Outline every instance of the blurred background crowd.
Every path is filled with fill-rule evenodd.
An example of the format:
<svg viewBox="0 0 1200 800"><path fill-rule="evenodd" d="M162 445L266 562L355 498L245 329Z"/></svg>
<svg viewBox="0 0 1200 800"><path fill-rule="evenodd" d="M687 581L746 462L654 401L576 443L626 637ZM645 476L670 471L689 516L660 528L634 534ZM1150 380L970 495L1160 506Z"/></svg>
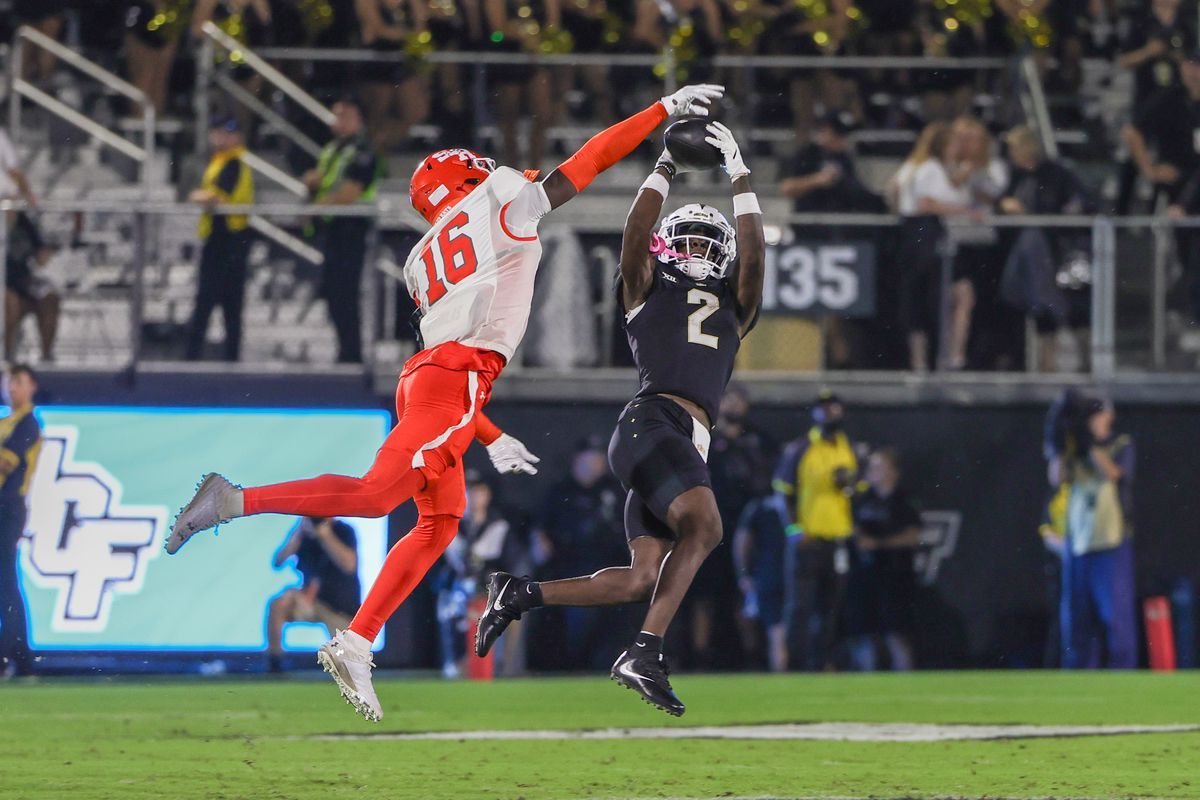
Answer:
<svg viewBox="0 0 1200 800"><path fill-rule="evenodd" d="M722 400L709 460L725 538L704 564L668 637L676 660L692 670L903 670L956 665L938 645L948 623L933 586L940 560L954 555L957 521L954 510L926 511L906 480L902 455L894 446L855 440L855 411L827 389L814 398L794 440L780 443L757 428L746 388L735 384ZM1047 411L1043 446L1048 481L1033 505L1042 504L1043 575L1033 582L1045 589L1048 613L1031 630L1012 637L1013 650L994 653L997 667L1134 668L1144 661L1133 554L1134 442L1119 430L1111 402L1070 389ZM605 438L595 434L578 440L564 465L546 465L558 478L532 507L506 495L493 472L468 472L468 509L458 535L424 584L434 610L419 623L428 628L436 617L436 648L445 677L465 675L473 626L486 596L486 577L496 570L552 581L626 563L622 491L608 470ZM602 671L641 617L641 607L539 609L510 626L496 647L494 673L509 676L548 671ZM273 601L271 608L310 587L341 586L354 567L327 560L323 568L301 567L305 583ZM343 620L354 611L357 584L342 602ZM319 521L303 521L288 543L297 541ZM307 606L297 621L323 621ZM1024 538L1013 531L1012 548Z"/></svg>
<svg viewBox="0 0 1200 800"><path fill-rule="evenodd" d="M308 200L367 208L392 199L400 207L414 158L438 146L469 145L520 168L553 166L594 130L653 101L667 84L705 79L730 85L724 116L744 140L781 249L795 243L819 255L839 243L869 249L872 300L861 306L831 299L798 310L816 321L816 361L769 363L774 368L1090 371L1095 234L1079 215L1153 213L1173 225L1200 211L1200 9L1193 0L279 0L0 0L0 42L19 25L31 26L133 83L155 113L164 198L206 203L279 199L279 191L239 147L301 181ZM213 252L197 261L197 237L163 230L152 249L161 269L144 322L142 357L361 362L377 339L404 338L405 296L365 314L363 289L407 248L404 226L370 226L367 219L326 219L298 226L331 264L281 270L242 217L219 218ZM1192 228L1162 236L1145 227L1121 239L1119 287L1125 306L1150 293L1148 307L1131 309L1117 343L1154 351L1134 365L1193 369L1199 354L1200 270ZM22 358L53 357L57 333L84 314L70 298L71 253L87 248L92 221L77 215L12 228L19 249L10 258L9 352L18 346L22 318L35 318L42 348L34 348L32 322ZM0 137L0 198L78 197L99 188L94 175L79 186L62 154L80 142L36 125L22 137ZM26 44L18 60L23 80L111 129L136 137L143 107L88 90L52 51ZM328 331L299 349L259 331L263 315L278 324L278 303L302 284L327 305L323 320L301 301L293 339ZM248 51L265 53L265 64L338 114L333 123L304 112L249 62ZM611 363L610 341L580 344L568 367ZM236 171L204 185L207 158L251 163L240 183ZM580 219L620 221L622 203L600 200ZM896 214L870 221L808 221L813 214ZM1075 218L1061 225L1003 223L1026 215ZM617 171L604 189L632 191L638 178ZM210 22L232 47L204 48ZM220 275L205 266L216 260L237 264ZM222 308L223 330L208 325L216 307ZM203 141L208 124L229 135Z"/></svg>

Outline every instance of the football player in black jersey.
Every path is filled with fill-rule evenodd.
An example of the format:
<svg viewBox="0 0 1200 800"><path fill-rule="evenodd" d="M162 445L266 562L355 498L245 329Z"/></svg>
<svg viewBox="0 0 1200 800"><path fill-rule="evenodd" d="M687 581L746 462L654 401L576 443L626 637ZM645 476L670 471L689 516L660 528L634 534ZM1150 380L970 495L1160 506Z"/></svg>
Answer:
<svg viewBox="0 0 1200 800"><path fill-rule="evenodd" d="M500 572L489 577L488 607L478 627L475 652L483 657L508 624L526 611L542 605L595 606L651 600L641 632L613 666L611 677L669 714L683 715L685 707L671 689L661 641L700 565L722 538L722 527L706 463L711 428L741 340L757 319L762 294L765 248L761 212L736 140L725 125L709 124L707 141L721 151L724 169L731 178L736 229L712 206L689 204L668 215L653 233L677 166L666 152L641 188L625 224L617 293L642 387L622 413L608 449L610 464L626 490L625 522L632 563L602 570L589 576L539 583Z"/></svg>

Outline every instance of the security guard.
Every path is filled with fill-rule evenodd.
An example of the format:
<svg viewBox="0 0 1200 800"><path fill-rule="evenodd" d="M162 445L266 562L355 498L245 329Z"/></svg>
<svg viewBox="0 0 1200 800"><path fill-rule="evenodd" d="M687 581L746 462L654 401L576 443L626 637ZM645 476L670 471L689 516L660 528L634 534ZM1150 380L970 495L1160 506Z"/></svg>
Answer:
<svg viewBox="0 0 1200 800"><path fill-rule="evenodd" d="M6 383L7 397L11 410L9 415L0 420L0 676L7 677L29 673L31 664L28 645L28 620L17 569L17 545L24 533L27 516L26 498L40 449L41 427L34 413L33 398L37 388L36 376L28 366L16 365L9 372Z"/></svg>
<svg viewBox="0 0 1200 800"><path fill-rule="evenodd" d="M254 184L251 170L242 159L246 149L236 120L230 116L214 119L210 128L209 140L213 155L203 174L200 187L189 193L189 202L201 204L206 209L199 222L198 235L203 240L196 297L190 327L186 354L189 361L201 358L210 316L217 305L221 306L226 333L223 350L225 361L237 361L240 354L242 319L250 239L247 216L214 213L217 204L252 204L254 200Z"/></svg>
<svg viewBox="0 0 1200 800"><path fill-rule="evenodd" d="M798 636L803 649L800 657L791 660L809 670L820 671L832 666L838 626L842 613L849 562L848 540L854 529L851 500L858 473L858 463L848 438L842 430L844 409L839 397L823 389L812 409L813 428L786 447L773 480L773 486L788 512L790 553L793 560L788 577L794 640Z"/></svg>
<svg viewBox="0 0 1200 800"><path fill-rule="evenodd" d="M367 217L323 216L316 227L317 243L325 259L321 295L326 299L329 316L338 337L338 363L357 363L362 361L361 320L361 282L366 254L366 242L371 221ZM347 205L373 202L381 171L379 161L370 146L365 130L363 105L356 97L346 96L336 102L332 108L335 118L330 127L335 138L323 148L316 167L302 177L314 204L329 205Z"/></svg>

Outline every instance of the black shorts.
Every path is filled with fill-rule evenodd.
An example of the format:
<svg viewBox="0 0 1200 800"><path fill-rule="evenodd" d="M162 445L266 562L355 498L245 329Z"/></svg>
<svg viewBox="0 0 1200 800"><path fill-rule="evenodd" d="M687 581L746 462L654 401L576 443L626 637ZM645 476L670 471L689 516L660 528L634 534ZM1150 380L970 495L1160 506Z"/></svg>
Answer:
<svg viewBox="0 0 1200 800"><path fill-rule="evenodd" d="M623 410L609 445L609 463L615 475L629 494L625 515L627 538L631 539L647 535L674 540L675 536L665 524L669 506L682 493L698 486L712 487L706 460L709 433L680 406L667 398L654 396L636 399Z"/></svg>

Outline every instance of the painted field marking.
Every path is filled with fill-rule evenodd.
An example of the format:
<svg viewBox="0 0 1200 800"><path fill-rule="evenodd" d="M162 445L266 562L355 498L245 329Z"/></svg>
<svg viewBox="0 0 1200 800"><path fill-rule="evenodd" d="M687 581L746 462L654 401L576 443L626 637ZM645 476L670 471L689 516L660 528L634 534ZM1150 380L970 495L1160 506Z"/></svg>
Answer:
<svg viewBox="0 0 1200 800"><path fill-rule="evenodd" d="M842 722L824 723L676 727L639 727L584 730L481 730L364 734L327 734L286 737L311 741L377 741L548 740L685 739L793 740L871 742L924 742L1076 737L1188 732L1200 731L1200 724L1154 725L947 725L943 724Z"/></svg>

